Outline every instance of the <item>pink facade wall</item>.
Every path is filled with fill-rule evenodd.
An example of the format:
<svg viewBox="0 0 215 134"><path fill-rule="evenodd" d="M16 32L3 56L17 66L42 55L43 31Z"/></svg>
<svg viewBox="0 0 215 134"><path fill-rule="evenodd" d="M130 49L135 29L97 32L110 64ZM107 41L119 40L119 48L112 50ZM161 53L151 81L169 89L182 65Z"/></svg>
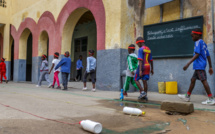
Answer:
<svg viewBox="0 0 215 134"><path fill-rule="evenodd" d="M38 43L39 37L42 31L46 31L48 33L49 39L49 54L53 55L52 54L57 51L59 52L61 51L62 37L63 29L66 22L72 12L79 8L83 8L83 7L91 11L94 16L97 26L97 50L104 50L105 48L105 11L104 6L102 0L69 0L63 8L61 12L58 17L58 18L56 23L55 20L52 14L53 13L51 13L47 11L43 13L38 22L38 25L33 19L29 18L26 18L21 24L18 29L18 31L12 24L11 27L11 35L13 36L14 40L14 59L19 59L19 41L22 34L25 29L27 28L31 31L33 38L33 52L32 56L37 58L38 54Z"/></svg>

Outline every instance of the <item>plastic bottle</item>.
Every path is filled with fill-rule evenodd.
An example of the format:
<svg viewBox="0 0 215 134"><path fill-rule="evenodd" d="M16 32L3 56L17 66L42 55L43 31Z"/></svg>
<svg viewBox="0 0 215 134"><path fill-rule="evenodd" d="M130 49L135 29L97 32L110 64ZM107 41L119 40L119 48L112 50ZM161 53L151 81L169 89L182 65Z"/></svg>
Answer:
<svg viewBox="0 0 215 134"><path fill-rule="evenodd" d="M123 110L124 113L132 115L144 115L145 113L146 112L142 112L142 110L135 108L128 107L124 107Z"/></svg>
<svg viewBox="0 0 215 134"><path fill-rule="evenodd" d="M123 91L125 90L121 89L120 98L120 99L122 102L124 98Z"/></svg>
<svg viewBox="0 0 215 134"><path fill-rule="evenodd" d="M78 123L81 125L84 130L97 134L101 133L102 129L102 125L100 123L89 120L83 120Z"/></svg>

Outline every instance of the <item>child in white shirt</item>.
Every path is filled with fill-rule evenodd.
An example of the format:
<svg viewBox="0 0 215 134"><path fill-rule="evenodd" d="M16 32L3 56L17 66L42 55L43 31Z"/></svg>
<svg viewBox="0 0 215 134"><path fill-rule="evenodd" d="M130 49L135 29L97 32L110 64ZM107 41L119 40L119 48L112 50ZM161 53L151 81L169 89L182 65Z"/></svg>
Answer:
<svg viewBox="0 0 215 134"><path fill-rule="evenodd" d="M56 69L58 70L54 70L54 78L52 86L53 89L55 85L55 83L56 81L58 86L57 89L61 89L59 80L58 75L60 72L60 68ZM49 74L50 74L53 68L55 68L60 61L58 58L59 58L59 53L57 52L54 53L54 58L52 62L52 66L50 71Z"/></svg>

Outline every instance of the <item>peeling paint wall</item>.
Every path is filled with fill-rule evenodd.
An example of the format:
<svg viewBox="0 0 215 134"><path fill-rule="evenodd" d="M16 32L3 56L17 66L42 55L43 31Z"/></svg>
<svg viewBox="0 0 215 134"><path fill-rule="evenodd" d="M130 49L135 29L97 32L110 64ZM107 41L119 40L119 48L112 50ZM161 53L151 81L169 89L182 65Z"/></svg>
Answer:
<svg viewBox="0 0 215 134"><path fill-rule="evenodd" d="M142 18L145 11L145 0L123 0L121 4L121 26L120 31L121 29L121 48L127 49L127 47L131 44L135 44L136 38L143 35L143 28L142 24L143 22Z"/></svg>
<svg viewBox="0 0 215 134"><path fill-rule="evenodd" d="M203 15L204 17L203 35L203 39L208 43L211 43L212 42L212 38L210 37L211 35L211 24L210 24L212 21L210 15L211 10L210 3L212 1L204 0L205 1L199 0L187 0L185 1L184 2L184 14L183 18L187 18L196 16L200 16Z"/></svg>
<svg viewBox="0 0 215 134"><path fill-rule="evenodd" d="M167 3L163 5L163 22L175 20L180 19L180 1L178 0L174 0L174 1Z"/></svg>
<svg viewBox="0 0 215 134"><path fill-rule="evenodd" d="M145 0L128 0L128 2L129 6L133 8L134 12L134 13L133 17L134 15L135 25L135 36L139 36L138 37L143 35L142 24L142 19L141 19L145 11Z"/></svg>
<svg viewBox="0 0 215 134"><path fill-rule="evenodd" d="M160 21L160 6L154 6L156 7L147 8L143 17L142 16L142 20L144 23L142 24L147 25L154 24L155 23L159 23Z"/></svg>
<svg viewBox="0 0 215 134"><path fill-rule="evenodd" d="M123 48L127 49L127 48L131 43L134 44L134 41L136 37L136 28L135 17L134 17L135 15L134 8L133 8L129 5L127 0L124 0L123 2L122 0L121 17L122 15L121 20L121 28L120 26L121 32L120 31L121 37L120 38L121 42L121 47L119 48Z"/></svg>
<svg viewBox="0 0 215 134"><path fill-rule="evenodd" d="M122 31L120 30L121 26L121 2L124 2L121 0L114 0L114 4L113 5L113 1L109 0L103 0L104 8L105 6L106 23L106 39L105 43L106 45L106 49L115 49L120 48L121 40L119 31Z"/></svg>

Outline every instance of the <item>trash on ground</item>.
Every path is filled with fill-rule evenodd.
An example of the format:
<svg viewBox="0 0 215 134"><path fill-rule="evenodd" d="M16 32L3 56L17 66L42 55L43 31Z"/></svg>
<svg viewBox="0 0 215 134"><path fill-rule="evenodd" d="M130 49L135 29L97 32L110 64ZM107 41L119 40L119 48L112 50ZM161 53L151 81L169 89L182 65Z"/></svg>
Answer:
<svg viewBox="0 0 215 134"><path fill-rule="evenodd" d="M124 113L132 115L139 115L137 116L142 115L144 115L146 113L141 110L137 108L125 107L124 106L123 111Z"/></svg>
<svg viewBox="0 0 215 134"><path fill-rule="evenodd" d="M102 125L100 123L89 120L83 120L78 123L81 125L84 130L97 134L101 133L102 129Z"/></svg>

